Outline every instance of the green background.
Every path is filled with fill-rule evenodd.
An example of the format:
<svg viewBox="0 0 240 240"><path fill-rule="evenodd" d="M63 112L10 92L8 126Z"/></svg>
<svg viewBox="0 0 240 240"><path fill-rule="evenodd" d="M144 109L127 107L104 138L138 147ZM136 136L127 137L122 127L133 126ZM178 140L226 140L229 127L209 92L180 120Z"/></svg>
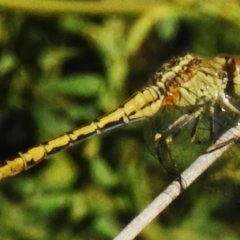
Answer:
<svg viewBox="0 0 240 240"><path fill-rule="evenodd" d="M240 55L240 2L231 0L227 1L115 1L0 1L0 155L2 160L24 149L62 134L113 110L135 91L143 86L158 67L170 58L188 52L210 57L223 53ZM164 174L159 163L151 154L149 150L151 144L144 137L145 123L136 123L90 139L83 143L55 155L28 171L1 181L0 186L0 239L111 239L162 191L171 180ZM240 204L234 201L230 195L207 191L199 179L140 234L137 238L149 240L158 239L240 239ZM235 183L239 180L234 174ZM235 174L240 170L236 169Z"/></svg>

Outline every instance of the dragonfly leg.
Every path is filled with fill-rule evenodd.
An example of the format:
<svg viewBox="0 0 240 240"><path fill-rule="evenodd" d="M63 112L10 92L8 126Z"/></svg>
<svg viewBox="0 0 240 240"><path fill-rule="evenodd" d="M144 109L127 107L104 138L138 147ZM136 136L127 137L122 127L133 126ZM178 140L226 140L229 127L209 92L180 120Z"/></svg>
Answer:
<svg viewBox="0 0 240 240"><path fill-rule="evenodd" d="M211 152L215 151L224 147L230 144L230 143L234 143L239 141L238 138L234 137L232 137L232 138L226 141L222 142L217 142L214 144L209 148L208 148L206 152L208 153Z"/></svg>
<svg viewBox="0 0 240 240"><path fill-rule="evenodd" d="M214 118L214 108L212 106L209 108L205 108L205 111L207 115L209 115L208 119L209 125L209 139L207 139L207 141L211 141L209 142L214 143L216 139L215 138L215 134L216 130ZM202 115L200 115L202 114L198 115L193 126L191 134L191 142L196 142L196 136L197 134L199 123L201 119ZM200 143L202 143L203 142L198 140L197 142Z"/></svg>
<svg viewBox="0 0 240 240"><path fill-rule="evenodd" d="M177 166L171 153L171 151L169 145L171 143L171 139L168 137L164 135L160 135L156 134L155 137L155 152L157 156L158 159L163 167L163 170L168 174L178 178L179 177L180 177L179 171ZM168 165L169 163L171 167L165 165L166 162L168 162Z"/></svg>
<svg viewBox="0 0 240 240"><path fill-rule="evenodd" d="M239 115L240 115L240 111L234 106L229 102L229 100L224 93L220 94L219 95L220 99L220 103L223 107L223 112L225 109L225 108Z"/></svg>
<svg viewBox="0 0 240 240"><path fill-rule="evenodd" d="M190 114L185 114L179 118L172 124L166 128L162 131L155 134L154 143L155 141L154 147L155 145L155 152L165 172L178 178L180 177L179 171L177 166L171 153L170 145L173 139L181 132L183 128L193 120L198 119L204 109L203 108L199 108L198 110ZM166 166L169 164L171 166Z"/></svg>
<svg viewBox="0 0 240 240"><path fill-rule="evenodd" d="M202 108L201 108L196 111L190 114L185 114L179 118L172 124L159 133L159 131L155 136L155 140L159 138L163 135L168 135L167 140L167 141L169 144L172 140L174 138L181 132L183 128L193 120L195 119L195 121L191 134L191 138L194 138L197 128L199 120L204 109Z"/></svg>

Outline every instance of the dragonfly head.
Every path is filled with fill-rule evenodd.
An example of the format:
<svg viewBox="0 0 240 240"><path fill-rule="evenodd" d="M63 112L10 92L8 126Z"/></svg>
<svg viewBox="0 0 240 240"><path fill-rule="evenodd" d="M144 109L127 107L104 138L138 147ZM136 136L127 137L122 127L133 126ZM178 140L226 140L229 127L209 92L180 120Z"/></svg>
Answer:
<svg viewBox="0 0 240 240"><path fill-rule="evenodd" d="M237 95L238 96L240 96L240 58L234 57L230 55L226 54L222 54L215 58L215 61L222 65L223 69L227 74L228 81L227 84L225 91L226 94L227 92L227 95L231 95L233 93Z"/></svg>

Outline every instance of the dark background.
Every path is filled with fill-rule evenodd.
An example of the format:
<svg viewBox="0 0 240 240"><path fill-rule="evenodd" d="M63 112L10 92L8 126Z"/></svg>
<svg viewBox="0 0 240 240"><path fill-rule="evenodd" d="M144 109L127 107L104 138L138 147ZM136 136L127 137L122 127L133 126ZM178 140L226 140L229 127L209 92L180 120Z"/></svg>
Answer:
<svg viewBox="0 0 240 240"><path fill-rule="evenodd" d="M88 122L116 108L130 95L145 84L153 72L165 61L172 57L190 52L210 58L220 53L240 55L240 1L161 1L146 1L141 4L137 1L106 2L50 1L24 1L0 4L0 155L2 160L24 149L57 136ZM90 139L79 145L55 155L27 172L1 181L0 192L0 239L112 239L136 215L145 207L166 187L170 180L163 172L159 163L151 154L143 132L146 124L136 123ZM207 192L200 179L198 184L194 184L143 231L137 239L240 239L240 204L233 200L230 194L219 194L213 190ZM233 181L237 184L239 180L239 169L235 169Z"/></svg>

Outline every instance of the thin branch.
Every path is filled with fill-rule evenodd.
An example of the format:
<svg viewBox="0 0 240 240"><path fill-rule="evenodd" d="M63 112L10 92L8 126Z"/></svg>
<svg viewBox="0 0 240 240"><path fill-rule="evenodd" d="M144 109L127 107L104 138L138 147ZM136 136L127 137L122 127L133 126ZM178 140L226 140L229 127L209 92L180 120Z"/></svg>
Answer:
<svg viewBox="0 0 240 240"><path fill-rule="evenodd" d="M148 206L128 225L126 227L119 235L114 238L114 240L129 240L133 239L158 215L180 194L182 189L178 181L173 181L162 193L155 198L149 206ZM240 138L240 125L232 128L222 135L216 143L212 147L207 150L207 153L201 156L182 173L181 176L183 188L185 189L198 177L220 157L226 150Z"/></svg>
<svg viewBox="0 0 240 240"><path fill-rule="evenodd" d="M91 15L122 14L138 14L143 13L147 11L158 9L159 13L165 15L170 11L172 14L175 7L179 9L178 5L170 4L162 4L152 3L126 2L122 3L121 1L116 2L110 1L106 2L88 1L65 1L53 0L49 1L45 0L34 0L36 1L28 0L10 0L0 0L0 7L19 10L32 13L39 14L51 14L74 13L78 13ZM185 8L181 8L183 12Z"/></svg>
<svg viewBox="0 0 240 240"><path fill-rule="evenodd" d="M140 14L149 11L149 12L157 10L161 16L161 14L166 17L172 17L178 12L180 16L196 17L196 14L200 14L204 13L213 16L217 16L230 21L239 26L239 14L240 8L238 0L220 1L201 1L201 5L198 0L186 1L176 1L172 3L162 4L164 3L147 2L129 1L125 2L117 1L108 1L104 2L94 1L61 1L53 0L49 1L45 0L34 0L36 1L28 0L0 0L0 7L2 8L27 12L37 14L58 14L75 13L93 15L123 14ZM191 8L192 11L187 10Z"/></svg>

